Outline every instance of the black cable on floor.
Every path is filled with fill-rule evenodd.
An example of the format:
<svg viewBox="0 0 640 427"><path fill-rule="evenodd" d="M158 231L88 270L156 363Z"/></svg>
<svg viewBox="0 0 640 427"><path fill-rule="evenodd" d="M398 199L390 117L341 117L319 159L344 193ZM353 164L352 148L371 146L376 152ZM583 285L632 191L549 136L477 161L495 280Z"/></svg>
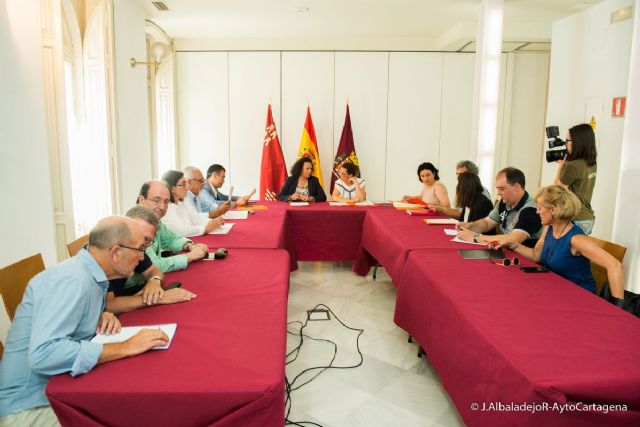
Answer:
<svg viewBox="0 0 640 427"><path fill-rule="evenodd" d="M308 368L302 371L290 382L285 374L285 381L286 385L285 392L286 396L285 401L285 425L293 425L303 427L310 425L321 427L319 424L309 421L291 421L289 418L292 403L291 398L291 392L295 391L308 384L316 378L323 372L329 369L352 369L361 366L363 362L363 356L359 346L359 340L365 329L354 328L350 327L340 320L332 310L326 304L318 304L311 310L313 311L320 307L327 309L341 325L350 330L357 331L356 344L357 351L360 359L357 364L350 366L334 366L333 363L337 355L337 346L332 340L311 337L303 333L304 328L308 325L309 318L308 316L304 323L299 321L289 322L288 325L297 324L301 324L299 332L292 332L287 329L287 334L299 336L299 342L297 346L286 355L286 363L287 365L295 361L299 355L305 337L315 341L323 342L327 342L333 345L334 353L328 365ZM318 370L318 372L302 384L296 385L296 381L304 374L314 370ZM290 359L293 354L294 356Z"/></svg>

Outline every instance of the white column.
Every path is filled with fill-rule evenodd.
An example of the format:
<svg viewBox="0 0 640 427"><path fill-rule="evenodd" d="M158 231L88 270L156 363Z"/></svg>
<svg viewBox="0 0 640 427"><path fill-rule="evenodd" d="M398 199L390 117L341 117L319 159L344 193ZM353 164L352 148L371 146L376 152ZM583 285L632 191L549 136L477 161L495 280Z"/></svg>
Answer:
<svg viewBox="0 0 640 427"><path fill-rule="evenodd" d="M480 6L476 47L475 77L472 125L472 139L470 147L470 158L478 164L482 183L489 188L493 188L494 162L498 108L503 19L503 0L483 0Z"/></svg>
<svg viewBox="0 0 640 427"><path fill-rule="evenodd" d="M627 99L618 185L613 228L613 241L628 248L624 261L625 281L625 288L636 293L640 293L640 221L638 216L640 211L640 192L637 187L640 180L640 103L640 50L640 13L638 9L640 2L636 0L634 7L634 26L632 42Z"/></svg>

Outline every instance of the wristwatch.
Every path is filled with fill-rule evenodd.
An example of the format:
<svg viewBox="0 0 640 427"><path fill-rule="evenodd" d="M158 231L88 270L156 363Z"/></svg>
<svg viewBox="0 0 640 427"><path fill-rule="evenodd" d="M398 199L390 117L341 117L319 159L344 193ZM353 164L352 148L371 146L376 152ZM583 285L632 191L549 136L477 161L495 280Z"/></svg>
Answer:
<svg viewBox="0 0 640 427"><path fill-rule="evenodd" d="M475 233L473 235L473 242L478 243L480 243L479 239L480 235L481 234Z"/></svg>
<svg viewBox="0 0 640 427"><path fill-rule="evenodd" d="M160 282L160 286L164 285L163 284L163 280L162 277L156 275L152 276L149 280L154 279L159 281Z"/></svg>

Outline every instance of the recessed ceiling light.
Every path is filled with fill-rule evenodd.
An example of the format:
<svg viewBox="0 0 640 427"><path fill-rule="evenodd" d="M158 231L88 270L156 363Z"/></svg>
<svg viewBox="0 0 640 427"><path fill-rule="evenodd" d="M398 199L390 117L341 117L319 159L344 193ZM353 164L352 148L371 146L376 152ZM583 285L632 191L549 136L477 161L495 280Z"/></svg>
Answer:
<svg viewBox="0 0 640 427"><path fill-rule="evenodd" d="M310 8L308 7L298 7L297 10L299 13L306 13L310 11Z"/></svg>

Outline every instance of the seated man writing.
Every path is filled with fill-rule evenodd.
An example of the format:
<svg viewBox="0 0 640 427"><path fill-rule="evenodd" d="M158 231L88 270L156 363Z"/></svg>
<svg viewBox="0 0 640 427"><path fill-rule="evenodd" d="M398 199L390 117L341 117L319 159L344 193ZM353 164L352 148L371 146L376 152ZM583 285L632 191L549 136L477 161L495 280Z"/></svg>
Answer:
<svg viewBox="0 0 640 427"><path fill-rule="evenodd" d="M496 242L500 245L507 245L511 243L520 243L528 247L534 247L542 231L542 225L539 217L536 212L537 207L535 201L525 190L525 177L522 171L512 167L508 167L498 172L496 176L496 188L501 200L487 217L471 222L457 224L458 236L464 240L479 243ZM502 234L491 236L486 236L482 234L494 229L499 224Z"/></svg>
<svg viewBox="0 0 640 427"><path fill-rule="evenodd" d="M145 243L143 232L135 221L124 217L109 217L102 220L90 231L88 249L81 249L75 256L36 275L29 283L11 325L0 365L0 426L59 425L45 394L47 383L52 376L67 372L74 376L86 373L99 364L143 353L155 346L168 345L168 339L165 333L157 329L144 329L125 342L114 344L99 344L88 341L97 333L114 333L120 330L120 321L111 313L104 311L104 302L109 280L128 277L143 258Z"/></svg>

